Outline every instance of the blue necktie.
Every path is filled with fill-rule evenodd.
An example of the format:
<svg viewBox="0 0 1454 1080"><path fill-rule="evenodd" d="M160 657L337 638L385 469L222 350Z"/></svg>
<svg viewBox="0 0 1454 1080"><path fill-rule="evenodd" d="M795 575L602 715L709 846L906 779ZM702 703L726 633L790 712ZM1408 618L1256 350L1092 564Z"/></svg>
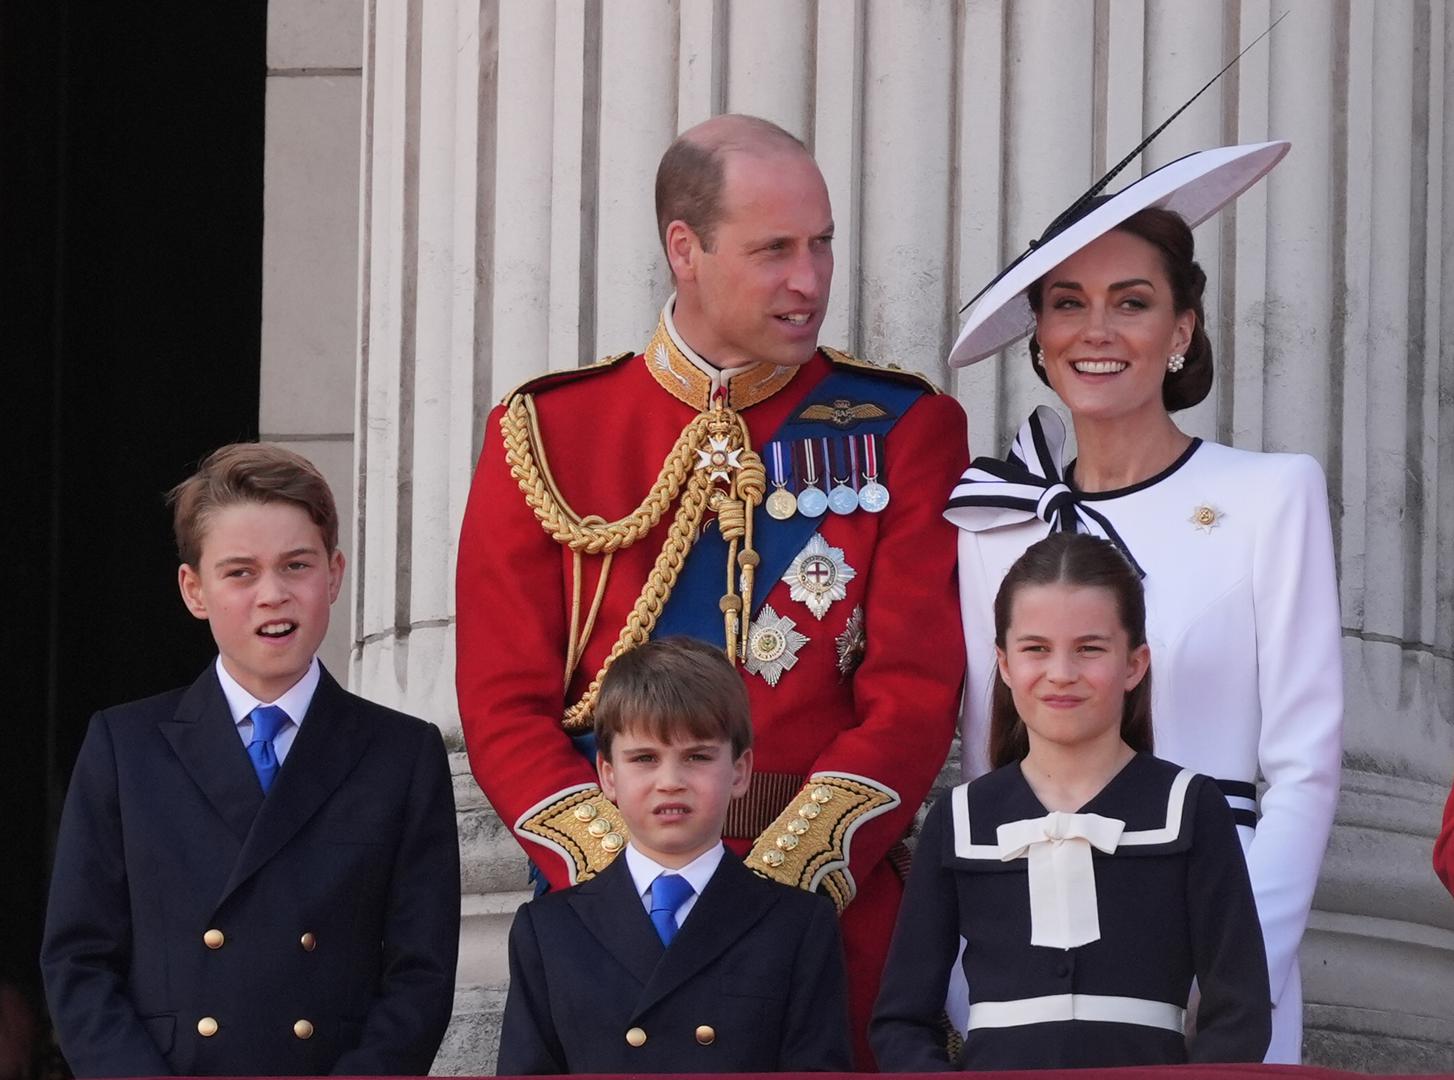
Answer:
<svg viewBox="0 0 1454 1080"><path fill-rule="evenodd" d="M283 726L291 719L284 710L276 706L258 706L249 714L253 725L253 736L246 749L265 795L269 790L280 766L274 747L274 739Z"/></svg>
<svg viewBox="0 0 1454 1080"><path fill-rule="evenodd" d="M664 946L669 946L678 929L675 916L677 911L694 892L692 885L680 875L664 873L657 877L651 888L651 903L650 918Z"/></svg>

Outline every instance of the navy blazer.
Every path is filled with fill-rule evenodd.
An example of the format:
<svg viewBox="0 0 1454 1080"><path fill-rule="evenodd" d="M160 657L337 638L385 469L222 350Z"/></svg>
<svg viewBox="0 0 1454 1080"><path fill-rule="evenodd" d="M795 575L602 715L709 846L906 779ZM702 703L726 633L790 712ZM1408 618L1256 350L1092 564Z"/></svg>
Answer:
<svg viewBox="0 0 1454 1080"><path fill-rule="evenodd" d="M62 1050L77 1076L252 1074L423 1074L428 1070L450 1018L459 932L458 848L450 774L442 738L434 726L366 701L342 689L326 671L270 792L264 798L212 666L191 687L95 714L73 771L60 829L41 956L47 996Z"/></svg>
<svg viewBox="0 0 1454 1080"><path fill-rule="evenodd" d="M520 908L512 925L509 948L510 983L496 1072L500 1074L565 1073L682 1073L821 1070L848 1071L853 1067L847 1024L845 971L835 909L827 899L753 875L729 850L668 948L663 949L622 857L596 877L571 889L542 896Z"/></svg>

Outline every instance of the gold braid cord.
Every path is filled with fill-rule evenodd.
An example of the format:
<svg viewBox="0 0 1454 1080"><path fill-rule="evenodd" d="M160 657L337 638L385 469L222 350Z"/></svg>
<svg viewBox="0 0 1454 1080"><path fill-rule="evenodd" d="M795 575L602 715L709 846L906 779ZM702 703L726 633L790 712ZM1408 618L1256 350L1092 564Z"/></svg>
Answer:
<svg viewBox="0 0 1454 1080"><path fill-rule="evenodd" d="M766 491L766 469L751 447L746 423L736 413L721 406L695 417L682 431L645 499L629 514L614 521L577 514L561 496L540 441L538 420L530 397L519 393L509 401L500 421L507 462L530 508L547 534L579 555L610 555L635 543L654 530L674 503L677 507L664 544L636 602L607 657L580 700L565 711L562 726L571 733L589 730L602 677L620 654L648 640L709 510L718 514L722 534L729 544L725 592L721 600L729 657L735 658L747 631L738 615L750 607L752 573L758 558L752 547L752 511ZM608 566L603 566L597 594L603 593ZM736 570L741 570L742 596L735 590ZM573 639L572 655L579 650Z"/></svg>
<svg viewBox="0 0 1454 1080"><path fill-rule="evenodd" d="M840 914L856 894L856 885L848 868L850 842L854 832L864 822L898 806L901 800L895 792L866 778L817 773L808 782L780 815L757 839L747 859L748 866L765 877L810 891L823 891L835 902Z"/></svg>
<svg viewBox="0 0 1454 1080"><path fill-rule="evenodd" d="M507 460L528 504L547 533L556 541L584 554L598 554L628 547L653 530L676 499L684 482L691 476L697 462L696 450L705 443L710 414L705 412L689 423L668 455L656 482L640 505L625 517L609 522L593 516L585 518L575 513L560 495L538 436L538 423L532 399L519 394L511 400L500 422Z"/></svg>

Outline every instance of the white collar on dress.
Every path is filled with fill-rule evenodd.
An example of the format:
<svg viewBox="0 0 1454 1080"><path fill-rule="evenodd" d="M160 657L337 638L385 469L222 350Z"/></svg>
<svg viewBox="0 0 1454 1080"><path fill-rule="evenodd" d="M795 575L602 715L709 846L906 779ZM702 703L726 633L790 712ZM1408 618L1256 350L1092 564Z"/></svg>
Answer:
<svg viewBox="0 0 1454 1080"><path fill-rule="evenodd" d="M1173 780L1168 793L1164 822L1160 828L1125 831L1119 836L1118 847L1168 844L1176 840L1180 834L1186 793L1194 774L1191 770L1182 769ZM969 783L963 783L953 788L950 794L954 836L955 856L962 859L977 859L1001 861L1001 850L999 842L976 844L972 841L969 812L968 793Z"/></svg>

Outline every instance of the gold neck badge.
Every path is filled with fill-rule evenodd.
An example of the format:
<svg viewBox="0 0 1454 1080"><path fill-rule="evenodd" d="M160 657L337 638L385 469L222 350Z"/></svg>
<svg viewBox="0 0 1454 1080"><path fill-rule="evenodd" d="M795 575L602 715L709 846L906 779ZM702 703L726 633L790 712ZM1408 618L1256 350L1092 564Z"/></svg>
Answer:
<svg viewBox="0 0 1454 1080"><path fill-rule="evenodd" d="M712 408L712 378L683 353L676 343L662 318L644 352L648 369L656 381L671 395L702 413ZM735 411L744 409L767 399L785 387L799 371L798 367L759 363L735 373L726 383L726 408Z"/></svg>

